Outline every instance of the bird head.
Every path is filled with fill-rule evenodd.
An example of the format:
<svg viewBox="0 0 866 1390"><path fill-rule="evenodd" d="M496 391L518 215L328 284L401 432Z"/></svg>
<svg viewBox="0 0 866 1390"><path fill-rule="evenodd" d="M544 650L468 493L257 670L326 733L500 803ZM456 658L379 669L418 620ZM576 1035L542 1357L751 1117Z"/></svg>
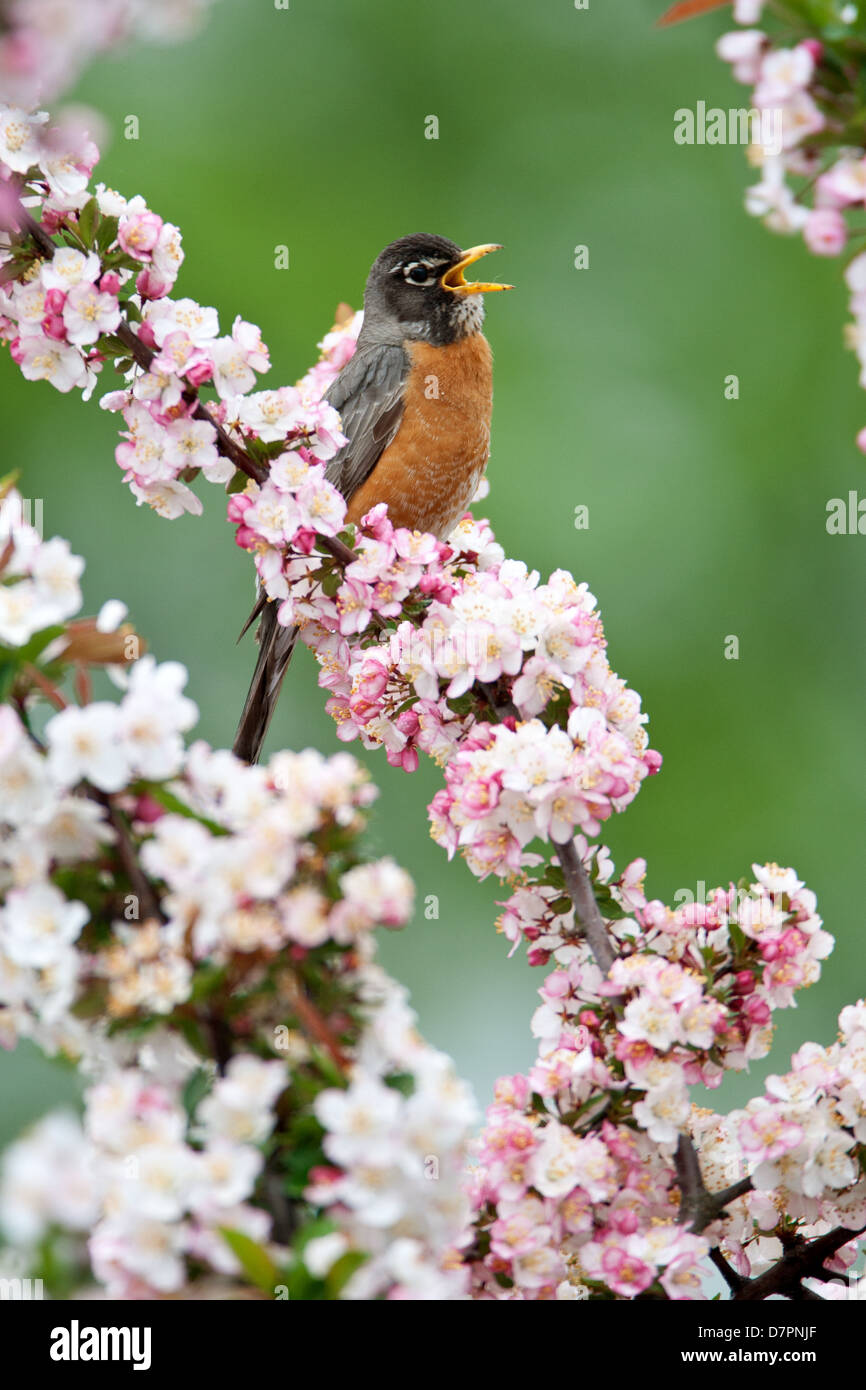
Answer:
<svg viewBox="0 0 866 1390"><path fill-rule="evenodd" d="M483 294L513 288L501 283L466 280L466 268L491 252L502 248L495 244L481 244L464 250L448 239L430 234L416 234L394 241L382 251L371 268L365 291L365 329L380 340L398 341L422 339L437 345L444 345L479 330L483 321Z"/></svg>

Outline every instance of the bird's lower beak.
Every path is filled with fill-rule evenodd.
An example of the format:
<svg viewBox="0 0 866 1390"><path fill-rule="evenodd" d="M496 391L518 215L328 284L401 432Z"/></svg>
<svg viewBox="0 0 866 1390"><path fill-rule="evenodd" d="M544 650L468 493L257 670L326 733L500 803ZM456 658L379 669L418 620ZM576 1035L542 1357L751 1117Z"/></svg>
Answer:
<svg viewBox="0 0 866 1390"><path fill-rule="evenodd" d="M461 259L444 273L440 282L442 287L458 295L466 295L505 290L514 288L510 285L490 282L467 282L463 273L465 268L490 253L501 248L500 244L481 244L463 252Z"/></svg>

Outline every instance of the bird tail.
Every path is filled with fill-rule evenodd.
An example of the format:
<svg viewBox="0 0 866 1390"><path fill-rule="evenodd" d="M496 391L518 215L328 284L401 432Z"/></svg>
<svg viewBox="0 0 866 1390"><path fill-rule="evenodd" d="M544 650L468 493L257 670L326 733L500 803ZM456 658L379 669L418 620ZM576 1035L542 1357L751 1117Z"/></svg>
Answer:
<svg viewBox="0 0 866 1390"><path fill-rule="evenodd" d="M239 722L232 752L239 758L250 764L256 763L274 711L281 686L297 640L298 628L284 628L277 621L277 603L265 601L263 596L257 604L246 627L261 611L261 620L258 631L259 653L248 694Z"/></svg>

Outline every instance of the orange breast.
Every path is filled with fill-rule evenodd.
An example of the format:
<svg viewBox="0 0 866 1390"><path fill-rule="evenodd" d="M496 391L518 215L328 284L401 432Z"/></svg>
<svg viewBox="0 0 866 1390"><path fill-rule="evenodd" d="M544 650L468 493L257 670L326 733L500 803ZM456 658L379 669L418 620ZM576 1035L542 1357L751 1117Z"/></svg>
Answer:
<svg viewBox="0 0 866 1390"><path fill-rule="evenodd" d="M480 332L442 348L423 343L405 343L412 365L406 388L404 416L397 434L348 505L347 520L356 522L375 505L386 501L393 524L446 537L469 506L488 461L492 399L492 353L486 340Z"/></svg>

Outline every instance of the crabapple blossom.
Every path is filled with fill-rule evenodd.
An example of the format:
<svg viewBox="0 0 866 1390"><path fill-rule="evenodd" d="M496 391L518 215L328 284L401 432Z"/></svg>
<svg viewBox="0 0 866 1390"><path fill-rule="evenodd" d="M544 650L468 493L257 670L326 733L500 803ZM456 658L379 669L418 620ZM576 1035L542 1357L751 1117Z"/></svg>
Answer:
<svg viewBox="0 0 866 1390"><path fill-rule="evenodd" d="M77 611L81 603L79 579L84 567L84 559L72 554L67 540L56 537L44 542L29 521L21 495L14 488L7 490L0 501L0 549L8 547L8 557L0 579L0 643L9 647L20 647L28 643L35 633L62 622Z"/></svg>
<svg viewBox="0 0 866 1390"><path fill-rule="evenodd" d="M75 83L81 71L96 55L136 37L159 41L181 39L193 29L212 0L50 0L17 0L5 17L0 46L0 100L14 100L27 109L42 101L52 100ZM0 157L15 156L19 136L13 127L6 132L0 125L0 138L6 142L6 153L0 143Z"/></svg>
<svg viewBox="0 0 866 1390"><path fill-rule="evenodd" d="M811 16L801 19L802 42L781 44L774 34L750 27L761 19L761 0L739 0L734 9L734 21L747 27L724 34L715 45L719 57L731 64L734 79L753 87L752 106L773 109L780 121L781 151L751 148L750 156L760 169L760 180L746 192L746 208L750 214L761 218L770 229L787 234L800 232L809 251L818 256L839 256L860 233L848 216L862 208L866 197L866 144L858 133L858 122L849 115L860 102L856 72L861 58L854 38L843 82L837 83L832 75L842 59L832 46L836 35L828 32L826 46L820 20ZM863 365L866 354L866 304L862 290L853 288L850 265L845 277L853 291L851 305L854 322L847 326L847 338ZM866 370L861 372L860 385L866 385Z"/></svg>
<svg viewBox="0 0 866 1390"><path fill-rule="evenodd" d="M243 1279L243 1267L222 1233L231 1229L259 1245L263 1258L280 1259L259 1185L283 1093L296 1083L287 1056L311 1065L311 1047L299 1036L284 1057L269 1020L290 1014L298 991L293 976L312 952L360 1021L351 1044L352 1080L348 1092L317 1085L325 1136L319 1166L312 1165L307 1210L327 1213L338 1228L334 1250L365 1259L343 1296L463 1298L467 1279L456 1267L456 1248L470 1217L460 1180L475 1106L447 1059L422 1043L403 991L372 963L372 928L403 925L412 909L412 882L391 860L365 865L346 852L374 791L353 758L282 752L269 768L248 766L199 742L184 750L181 738L196 718L182 666L145 656L124 670L121 699L66 707L46 720L43 748L9 706L0 707L0 783L8 792L0 806L0 1036L6 1046L28 1036L46 1051L75 1055L93 1080L86 1094L83 1134L71 1120L47 1119L31 1140L9 1150L0 1180L0 1214L5 1234L26 1252L58 1226L72 1242L83 1280L94 1277L111 1298L140 1298L179 1292L202 1265L221 1279ZM190 1018L203 977L226 967L247 986L234 1052L188 1115L180 1094L202 1060L181 1041L179 1019ZM69 555L18 522L10 555L44 584ZM106 1032L100 1017L79 1018L79 1002L99 996L106 1021L160 1020L145 1042ZM375 1096L376 1136L340 1119L340 1105L354 1094ZM121 920L122 888L133 856L152 901ZM92 625L93 635L113 637L126 609L111 601ZM67 885L108 894L99 925ZM49 1175L61 1131L71 1154L68 1178L58 1185ZM66 639L55 639L45 650L53 673ZM341 846L335 865L328 863L327 837L339 831ZM389 1082L409 1073L413 1084L405 1096ZM54 582L59 600L69 606L70 585ZM358 1147L338 1141L339 1130L358 1134ZM396 1185L384 1196L381 1181L390 1174Z"/></svg>

